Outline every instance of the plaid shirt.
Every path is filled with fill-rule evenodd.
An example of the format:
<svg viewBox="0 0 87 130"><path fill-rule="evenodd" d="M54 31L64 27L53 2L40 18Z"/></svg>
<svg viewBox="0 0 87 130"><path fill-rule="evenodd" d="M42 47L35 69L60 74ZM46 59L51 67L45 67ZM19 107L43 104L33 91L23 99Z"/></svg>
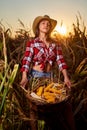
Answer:
<svg viewBox="0 0 87 130"><path fill-rule="evenodd" d="M45 65L47 62L52 66L55 61L56 61L59 67L59 69L60 71L67 68L67 66L65 62L62 54L62 50L60 45L53 42L51 43L50 44L48 49L47 46L43 43L44 42L38 39L40 38L34 38L36 39L27 42L26 50L24 56L23 60L22 61L22 67L21 69L22 73L24 71L28 72L30 68L30 64L33 63L33 65L40 65L40 63L43 70L45 66Z"/></svg>

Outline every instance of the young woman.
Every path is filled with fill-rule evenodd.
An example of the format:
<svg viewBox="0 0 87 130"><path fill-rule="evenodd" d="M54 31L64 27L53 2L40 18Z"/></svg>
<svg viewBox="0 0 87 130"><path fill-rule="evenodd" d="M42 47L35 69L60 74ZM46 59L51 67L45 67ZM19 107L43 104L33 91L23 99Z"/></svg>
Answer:
<svg viewBox="0 0 87 130"><path fill-rule="evenodd" d="M71 83L67 73L67 66L65 62L62 54L62 50L60 44L55 42L51 37L51 33L55 27L57 23L57 21L53 19L52 20L49 16L45 15L46 16L40 16L36 17L33 23L33 31L35 35L35 38L32 40L27 42L26 50L24 56L22 64L22 69L21 67L22 74L22 78L21 83L20 81L21 86L25 88L27 82L29 78L29 76L32 76L33 78L37 77L35 78L45 77L50 78L52 74L51 71L52 71L52 67L54 62L57 62L59 70L61 71L64 77L64 82L67 86L69 88L71 87ZM64 128L61 130L75 130L75 128L72 111L71 106L69 103L66 103L61 110L62 115L65 120L64 123L66 122L66 129L64 125ZM31 63L32 65L32 69L30 69ZM63 125L62 123L61 127L61 129ZM51 125L53 124L51 123L50 123ZM54 125L53 128L54 130ZM58 122L57 123L58 125Z"/></svg>
<svg viewBox="0 0 87 130"><path fill-rule="evenodd" d="M25 54L23 59L21 71L23 72L22 75L22 79L20 84L24 87L25 87L28 80L28 76L31 75L33 77L51 77L52 75L51 71L54 62L57 62L58 66L60 71L62 71L64 78L64 82L70 89L71 83L68 76L67 71L67 66L65 62L62 54L62 50L60 44L58 43L54 43L56 42L52 40L50 36L57 23L57 21L53 19L52 20L49 16L45 15L46 16L40 16L36 17L33 23L33 31L35 35L35 36L34 40L28 41L27 44ZM30 73L30 66L32 62L32 69Z"/></svg>

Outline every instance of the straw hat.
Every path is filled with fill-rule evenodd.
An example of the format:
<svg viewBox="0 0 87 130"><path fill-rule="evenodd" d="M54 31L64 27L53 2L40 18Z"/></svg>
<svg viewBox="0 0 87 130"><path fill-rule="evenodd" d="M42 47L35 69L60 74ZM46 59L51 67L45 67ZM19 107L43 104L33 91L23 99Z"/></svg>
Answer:
<svg viewBox="0 0 87 130"><path fill-rule="evenodd" d="M35 35L36 33L36 31L37 27L40 22L40 21L44 20L48 20L51 24L51 33L57 24L57 21L53 19L52 19L47 15L43 15L45 16L39 16L35 18L33 23L32 28Z"/></svg>

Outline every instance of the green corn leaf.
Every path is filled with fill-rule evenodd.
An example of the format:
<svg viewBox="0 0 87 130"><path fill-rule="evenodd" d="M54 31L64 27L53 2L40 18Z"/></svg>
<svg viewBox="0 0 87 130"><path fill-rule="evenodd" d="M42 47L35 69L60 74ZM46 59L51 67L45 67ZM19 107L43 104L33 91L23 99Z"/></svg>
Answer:
<svg viewBox="0 0 87 130"><path fill-rule="evenodd" d="M0 73L0 80L3 80L3 76L1 72Z"/></svg>
<svg viewBox="0 0 87 130"><path fill-rule="evenodd" d="M38 130L44 130L45 122L42 120L38 120Z"/></svg>
<svg viewBox="0 0 87 130"><path fill-rule="evenodd" d="M87 69L86 71L82 70L84 71L80 71L82 72L78 75L82 76L86 76L87 74Z"/></svg>
<svg viewBox="0 0 87 130"><path fill-rule="evenodd" d="M18 70L19 64L15 64L14 67L14 68L9 79L9 83L12 84L13 83L16 76Z"/></svg>
<svg viewBox="0 0 87 130"><path fill-rule="evenodd" d="M6 80L6 79L8 72L10 66L7 67L9 68L7 68L4 76L2 81L0 85L0 92L1 92L3 87Z"/></svg>
<svg viewBox="0 0 87 130"><path fill-rule="evenodd" d="M9 90L9 87L5 87L4 89L2 101L0 105L0 116L1 116L3 108L5 102L6 96Z"/></svg>

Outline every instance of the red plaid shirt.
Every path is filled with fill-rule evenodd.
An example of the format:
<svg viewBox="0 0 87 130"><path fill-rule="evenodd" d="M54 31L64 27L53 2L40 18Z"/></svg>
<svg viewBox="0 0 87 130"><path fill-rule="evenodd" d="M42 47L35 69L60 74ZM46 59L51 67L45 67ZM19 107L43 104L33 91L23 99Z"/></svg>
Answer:
<svg viewBox="0 0 87 130"><path fill-rule="evenodd" d="M50 44L48 49L47 46L43 43L44 42L38 39L40 38L34 38L36 39L27 42L26 50L24 56L23 60L22 61L22 66L21 71L25 71L28 72L30 67L30 64L33 63L33 65L40 65L41 63L43 70L46 63L47 62L52 66L55 61L56 61L59 67L60 71L67 68L67 66L65 62L62 54L62 50L60 45L53 42L51 43Z"/></svg>

